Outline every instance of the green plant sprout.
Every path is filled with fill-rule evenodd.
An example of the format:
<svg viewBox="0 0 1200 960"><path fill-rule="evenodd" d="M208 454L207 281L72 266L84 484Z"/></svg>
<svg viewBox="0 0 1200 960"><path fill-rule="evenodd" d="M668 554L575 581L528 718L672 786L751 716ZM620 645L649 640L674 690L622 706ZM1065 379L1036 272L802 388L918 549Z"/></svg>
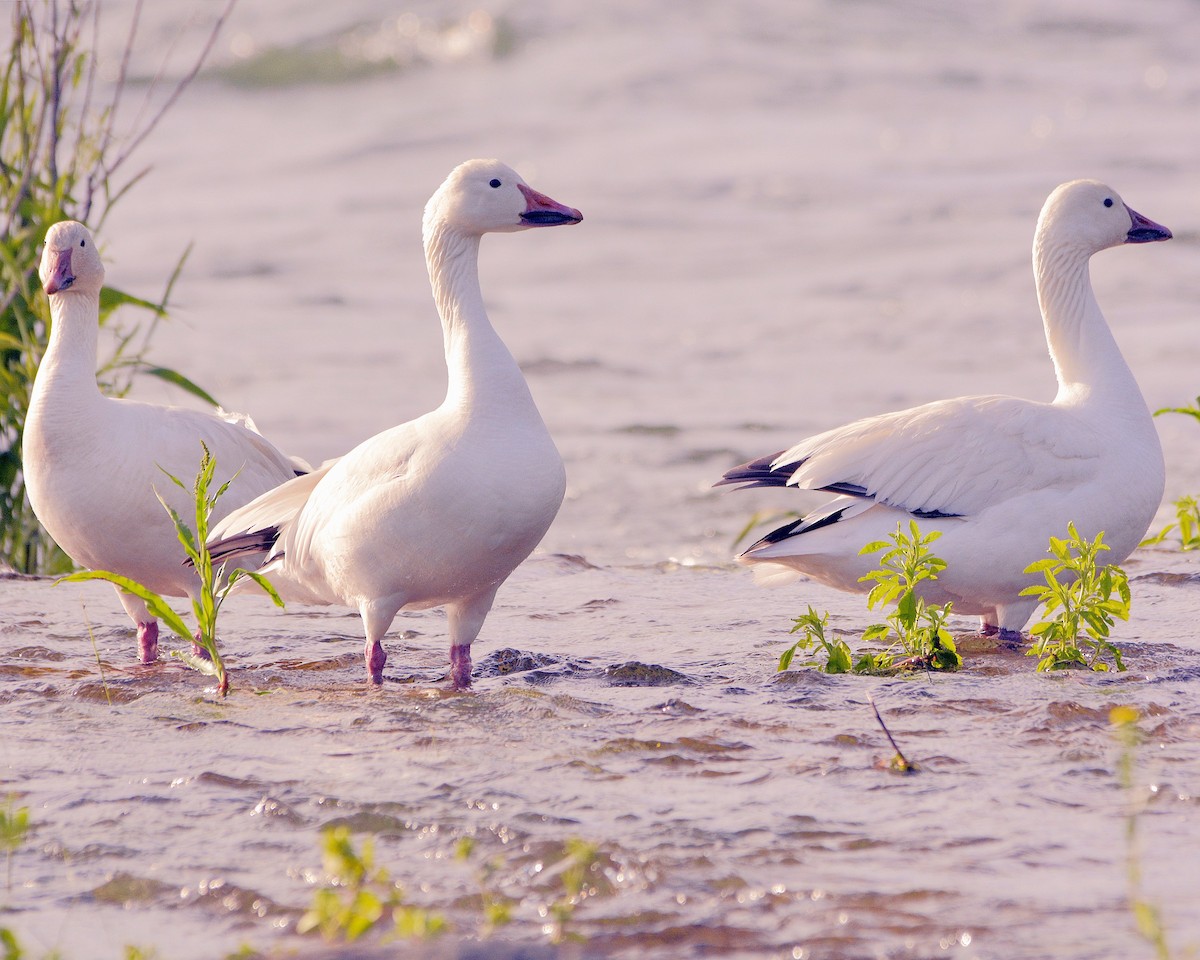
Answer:
<svg viewBox="0 0 1200 960"><path fill-rule="evenodd" d="M579 904L589 896L594 895L596 890L591 881L592 875L599 870L601 862L599 845L574 836L565 841L563 849L564 857L557 869L563 893L548 905L547 911L552 920L548 930L552 943L560 944L568 940L582 940L580 936L568 933L568 926Z"/></svg>
<svg viewBox="0 0 1200 960"><path fill-rule="evenodd" d="M1195 402L1192 406L1182 407L1167 407L1158 409L1153 413L1156 417L1163 414L1172 413L1190 416L1200 423L1200 396L1197 396Z"/></svg>
<svg viewBox="0 0 1200 960"><path fill-rule="evenodd" d="M909 520L909 533L905 534L900 523L888 541L876 541L863 546L860 556L882 552L877 568L861 578L859 582L874 582L867 599L869 610L881 605L895 604L895 608L882 623L869 626L862 635L863 641L887 643L887 649L874 657L876 666L883 669L899 666L923 666L934 669L958 669L962 662L946 623L953 604L929 605L919 594L917 588L923 581L936 579L947 563L932 553L929 546L941 536L938 530L922 536L916 520ZM897 651L905 656L897 661Z"/></svg>
<svg viewBox="0 0 1200 960"><path fill-rule="evenodd" d="M386 870L375 866L373 838L367 837L363 842L361 854L355 850L349 827L335 826L323 830L323 868L329 882L315 892L311 907L298 921L297 932L303 934L318 932L328 941L352 942L378 926L381 921L391 920L391 938L432 938L445 930L446 924L442 915L404 904L402 889L391 880Z"/></svg>
<svg viewBox="0 0 1200 960"><path fill-rule="evenodd" d="M827 636L829 613L819 614L810 604L806 613L794 619L791 634L803 634L779 656L778 671L788 670L797 654L819 648L825 653L825 661L809 660L803 665L816 667L826 673L878 674L919 667L935 669L958 669L962 662L946 624L953 604L931 605L918 595L917 588L922 581L935 578L947 564L931 552L930 546L941 534L936 531L923 536L916 521L910 521L909 533L905 533L899 523L888 541L871 542L862 548L860 556L883 551L877 568L861 578L860 582L874 582L867 599L869 610L881 605L895 604L895 608L885 622L868 627L861 635L862 642L887 644L883 651L861 653L857 661L845 640Z"/></svg>
<svg viewBox="0 0 1200 960"><path fill-rule="evenodd" d="M13 860L15 852L26 842L29 831L29 807L15 807L16 799L11 794L0 809L0 847L4 848L6 859L6 890L11 891L13 882Z"/></svg>
<svg viewBox="0 0 1200 960"><path fill-rule="evenodd" d="M0 960L35 960L27 954L15 933L9 927L0 927ZM157 960L159 954L153 948L144 949L134 945L126 945L121 955L121 960ZM41 955L41 960L64 960L63 954L56 950ZM229 955L225 960L239 960L235 955Z"/></svg>
<svg viewBox="0 0 1200 960"><path fill-rule="evenodd" d="M0 956L0 960L21 960L24 955L23 949L15 933L10 929L6 927L0 927L0 947L4 948Z"/></svg>
<svg viewBox="0 0 1200 960"><path fill-rule="evenodd" d="M1140 547L1163 543L1172 530L1178 529L1180 534L1180 548L1185 551L1200 549L1200 506L1194 496L1183 496L1174 501L1177 518L1175 522L1167 525L1157 535L1147 538L1141 542ZM1155 417L1170 413L1189 416L1200 423L1200 395L1192 406L1160 408L1153 413Z"/></svg>
<svg viewBox="0 0 1200 960"><path fill-rule="evenodd" d="M1141 858L1137 835L1140 815L1144 803L1134 801L1136 752L1144 738L1138 723L1140 716L1137 709L1129 706L1119 706L1110 710L1109 719L1121 748L1117 763L1117 779L1122 790L1130 799L1126 820L1125 833L1128 881L1130 892L1130 905L1139 933L1154 949L1157 960L1170 960L1171 954L1159 907L1145 898L1142 888Z"/></svg>
<svg viewBox="0 0 1200 960"><path fill-rule="evenodd" d="M162 597L139 582L111 571L83 571L61 578L57 583L100 579L113 583L121 589L142 599L151 613L189 644L194 642L208 657L200 656L188 651L174 651L173 655L194 668L218 679L218 692L223 698L229 691L229 677L218 645L217 622L220 609L236 583L245 577L251 579L281 608L284 602L264 575L238 567L227 575L225 563L215 568L207 544L210 518L215 504L226 491L231 481L227 481L210 495L216 464L206 445L201 443L203 451L199 471L192 487L195 532L156 491L159 500L172 518L178 538L199 578L199 586L191 601L198 629L193 633ZM187 490L183 482L164 470L164 475L182 489Z"/></svg>
<svg viewBox="0 0 1200 960"><path fill-rule="evenodd" d="M828 612L820 615L810 604L806 613L793 621L792 634L803 632L802 636L780 655L778 666L779 673L789 669L796 654L801 651L807 652L818 646L824 650L826 658L824 665L815 660L806 661L803 666L814 666L826 673L837 674L852 672L853 663L851 650L844 641L835 637L831 640L826 637L828 622Z"/></svg>
<svg viewBox="0 0 1200 960"><path fill-rule="evenodd" d="M504 864L503 857L495 856L485 861L477 871L476 878L479 885L481 903L483 911L483 924L480 931L481 937L487 938L498 928L512 922L513 902L495 891L492 882L494 877ZM477 842L472 837L464 836L456 843L454 858L464 862L469 862L474 854Z"/></svg>
<svg viewBox="0 0 1200 960"><path fill-rule="evenodd" d="M1026 573L1043 575L1046 583L1025 588L1021 595L1035 596L1044 607L1044 613L1054 617L1036 623L1028 632L1035 641L1027 655L1040 657L1037 667L1038 672L1081 666L1097 671L1110 670L1103 658L1108 654L1118 672L1125 669L1120 648L1108 639L1115 619L1129 620L1131 597L1127 574L1117 565L1096 566L1099 554L1109 549L1103 542L1103 532L1098 533L1094 540L1080 537L1074 523L1069 523L1067 539L1050 537L1049 552L1053 555L1027 566Z"/></svg>
<svg viewBox="0 0 1200 960"><path fill-rule="evenodd" d="M1140 546L1156 545L1163 542L1171 531L1178 529L1180 537L1180 548L1184 551L1200 549L1200 503L1194 497L1186 495L1175 500L1176 521L1165 526L1157 535L1147 538L1141 542Z"/></svg>

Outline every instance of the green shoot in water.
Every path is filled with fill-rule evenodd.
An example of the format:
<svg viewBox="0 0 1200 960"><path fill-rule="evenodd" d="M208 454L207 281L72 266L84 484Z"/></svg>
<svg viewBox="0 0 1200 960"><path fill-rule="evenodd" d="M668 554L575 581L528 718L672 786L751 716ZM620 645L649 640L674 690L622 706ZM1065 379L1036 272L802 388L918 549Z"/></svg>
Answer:
<svg viewBox="0 0 1200 960"><path fill-rule="evenodd" d="M1184 551L1200 549L1200 503L1194 497L1185 495L1174 502L1176 513L1176 521L1167 525L1157 535L1147 538L1141 542L1141 546L1155 545L1164 542L1171 531L1178 529L1180 538L1180 548Z"/></svg>
<svg viewBox="0 0 1200 960"><path fill-rule="evenodd" d="M875 655L876 666L883 669L899 666L922 666L934 669L957 669L962 663L951 635L945 625L953 604L934 605L927 603L918 593L919 584L927 580L936 580L939 572L945 569L946 563L931 552L930 545L942 535L937 530L923 536L916 521L910 520L909 533L905 534L900 524L887 541L872 542L863 547L859 554L866 555L882 552L878 568L861 578L860 582L874 582L867 599L870 610L879 605L895 604L895 608L882 623L867 628L862 637L864 642L881 642L889 645L882 653Z"/></svg>
<svg viewBox="0 0 1200 960"><path fill-rule="evenodd" d="M404 904L402 889L391 880L386 870L375 866L373 840L369 837L363 841L361 853L355 850L350 830L343 825L323 830L323 866L328 882L314 893L312 904L297 924L297 933L319 932L327 941L351 942L378 927L390 938L432 938L445 930L447 924L441 915Z"/></svg>
<svg viewBox="0 0 1200 960"><path fill-rule="evenodd" d="M1185 551L1200 549L1200 504L1195 497L1186 495L1175 500L1176 521L1167 525L1156 535L1146 538L1140 545L1145 546L1163 543L1172 530L1178 529L1180 536L1180 548ZM1200 395L1192 406L1162 408L1155 411L1154 416L1171 413L1189 416L1200 423Z"/></svg>
<svg viewBox="0 0 1200 960"><path fill-rule="evenodd" d="M1172 955L1167 941L1165 928L1159 908L1145 897L1142 888L1141 858L1137 835L1140 815L1145 803L1134 802L1136 752L1145 737L1138 725L1140 717L1138 710L1127 705L1110 709L1109 720L1121 747L1117 765L1117 778L1122 791L1131 798L1126 818L1126 841L1127 873L1130 892L1129 901L1140 935L1153 947L1157 960L1170 960Z"/></svg>
<svg viewBox="0 0 1200 960"><path fill-rule="evenodd" d="M875 653L863 652L856 661L847 643L835 636L827 637L828 613L820 614L810 605L806 613L793 621L792 633L803 635L780 655L778 671L788 670L797 653L821 648L825 655L825 663L810 659L805 665L814 666L826 673L850 673L870 674L924 666L933 669L958 669L962 662L946 624L952 604L931 605L918 595L917 586L925 580L935 579L947 564L931 552L930 546L941 534L936 531L922 536L916 521L910 521L909 533L905 533L900 524L888 540L869 543L860 552L861 556L883 551L877 568L861 578L860 582L874 582L867 599L869 609L893 603L895 608L883 623L871 625L862 634L862 641L888 644L884 649Z"/></svg>
<svg viewBox="0 0 1200 960"><path fill-rule="evenodd" d="M218 691L223 698L228 693L229 679L217 640L217 621L220 610L230 591L240 579L249 578L259 585L279 608L284 605L276 590L262 574L239 567L226 575L225 564L215 568L207 544L210 518L216 503L226 491L231 481L227 481L210 495L216 463L204 443L200 467L191 491L193 499L195 532L156 491L159 500L172 518L177 536L198 576L200 583L191 600L197 628L194 634L163 598L139 582L110 571L82 571L59 579L58 583L99 579L113 583L122 590L142 599L150 612L186 642L196 644L208 655L207 659L187 651L177 651L173 654L194 668L218 678ZM182 489L187 490L183 482L164 470L164 475Z"/></svg>
<svg viewBox="0 0 1200 960"><path fill-rule="evenodd" d="M15 853L26 841L29 831L29 807L15 807L15 797L9 796L0 810L0 847L4 848L6 859L6 890L11 891L13 880L13 858Z"/></svg>
<svg viewBox="0 0 1200 960"><path fill-rule="evenodd" d="M1035 642L1027 655L1039 657L1038 672L1080 666L1099 671L1111 669L1103 658L1109 656L1118 671L1125 671L1121 650L1108 638L1115 619L1129 620L1131 597L1127 574L1117 565L1096 566L1099 554L1109 549L1103 542L1103 531L1090 541L1081 537L1072 522L1066 539L1050 537L1049 551L1053 555L1029 565L1024 572L1044 575L1045 584L1024 588L1022 595L1035 596L1044 606L1044 614L1053 616L1034 625L1029 632Z"/></svg>
<svg viewBox="0 0 1200 960"><path fill-rule="evenodd" d="M504 865L503 857L495 856L484 862L477 872L477 881L479 885L481 905L483 910L483 921L479 935L484 938L489 936L498 928L511 923L514 903L496 891L493 881L495 876ZM463 836L457 843L455 849L455 858L464 862L470 861L475 852L477 842L471 837Z"/></svg>
<svg viewBox="0 0 1200 960"><path fill-rule="evenodd" d="M563 849L564 857L558 867L562 893L549 906L548 911L553 921L550 930L550 940L557 944L570 940L583 940L580 936L569 934L567 927L579 904L590 896L594 896L599 892L593 881L593 877L601 872L602 865L599 845L574 836L566 840Z"/></svg>
<svg viewBox="0 0 1200 960"><path fill-rule="evenodd" d="M819 615L810 604L806 613L793 621L792 634L803 632L802 636L781 654L778 665L779 672L789 669L797 652L807 652L819 646L825 653L826 659L823 665L815 660L806 661L803 666L814 666L827 673L836 674L851 672L853 665L851 650L845 642L835 637L827 639L828 612Z"/></svg>

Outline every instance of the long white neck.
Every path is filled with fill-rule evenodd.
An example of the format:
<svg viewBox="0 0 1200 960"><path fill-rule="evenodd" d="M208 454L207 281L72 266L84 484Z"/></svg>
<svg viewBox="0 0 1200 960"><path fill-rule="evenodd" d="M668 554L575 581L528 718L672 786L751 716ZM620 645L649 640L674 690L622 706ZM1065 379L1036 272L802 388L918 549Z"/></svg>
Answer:
<svg viewBox="0 0 1200 960"><path fill-rule="evenodd" d="M1139 418L1149 416L1136 381L1124 359L1094 296L1089 273L1089 251L1075 247L1047 243L1039 236L1034 248L1034 269L1039 303L1043 317L1047 341L1059 384L1056 403L1100 403Z"/></svg>
<svg viewBox="0 0 1200 960"><path fill-rule="evenodd" d="M456 231L439 222L432 225L425 235L426 259L435 301L442 320L448 375L447 397L444 406L454 406L471 413L495 413L506 417L531 412L540 419L527 385L517 363L491 325L484 306L478 275L479 236Z"/></svg>
<svg viewBox="0 0 1200 960"><path fill-rule="evenodd" d="M99 295L74 291L50 296L51 329L48 346L37 371L30 405L44 404L53 396L55 405L67 410L77 410L80 403L91 401L101 397L96 377L99 305Z"/></svg>

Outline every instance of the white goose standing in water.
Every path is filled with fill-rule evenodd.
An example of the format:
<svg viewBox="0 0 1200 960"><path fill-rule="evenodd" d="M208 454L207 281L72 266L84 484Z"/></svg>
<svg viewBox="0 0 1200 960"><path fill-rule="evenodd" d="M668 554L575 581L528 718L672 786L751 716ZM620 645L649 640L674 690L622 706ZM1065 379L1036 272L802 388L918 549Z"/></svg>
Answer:
<svg viewBox="0 0 1200 960"><path fill-rule="evenodd" d="M866 543L886 539L901 521L916 517L923 531L942 531L933 551L949 564L936 581L927 581L922 593L931 603L953 602L955 612L980 616L982 630L1014 641L1038 604L1019 592L1036 580L1022 571L1046 553L1050 536L1065 536L1070 521L1088 538L1105 533L1106 562L1120 563L1133 551L1148 529L1164 492L1165 470L1159 439L1147 406L1095 300L1089 276L1089 257L1112 246L1170 239L1170 231L1131 210L1109 186L1082 179L1059 186L1046 200L1035 231L1033 265L1046 337L1058 379L1058 394L1050 404L1003 396L974 396L942 401L863 420L811 437L790 449L731 469L718 484L797 487L841 494L822 508L765 536L737 558L747 564L779 564L841 589L863 593L869 586L857 582L874 564L858 552Z"/></svg>
<svg viewBox="0 0 1200 960"><path fill-rule="evenodd" d="M37 371L23 434L23 468L26 490L36 516L54 540L78 565L109 570L134 579L162 596L188 596L200 585L194 571L181 565L184 555L171 519L155 495L156 488L182 517L194 512L190 495L170 482L164 470L188 483L198 472L204 442L216 461L215 486L231 481L214 510L214 520L296 475L292 462L252 429L209 413L103 396L96 382L99 301L105 271L90 231L77 221L62 221L49 228L39 271L50 304L51 326L48 346ZM117 590L122 604L137 628L140 658L145 664L157 659L158 623L140 599Z"/></svg>
<svg viewBox="0 0 1200 960"><path fill-rule="evenodd" d="M455 169L427 203L423 224L425 253L434 296L443 326L448 378L447 398L436 410L368 439L333 464L272 491L230 516L212 532L214 558L269 548L268 562L261 568L284 598L323 604L338 603L357 608L364 624L366 669L370 680L379 684L387 657L381 641L399 610L447 606L452 686L460 689L471 685L471 647L502 583L538 544L556 515L565 491L565 469L517 364L493 328L486 313L478 279L478 254L482 234L581 222L583 215L529 188L512 169L495 160L470 160Z"/></svg>

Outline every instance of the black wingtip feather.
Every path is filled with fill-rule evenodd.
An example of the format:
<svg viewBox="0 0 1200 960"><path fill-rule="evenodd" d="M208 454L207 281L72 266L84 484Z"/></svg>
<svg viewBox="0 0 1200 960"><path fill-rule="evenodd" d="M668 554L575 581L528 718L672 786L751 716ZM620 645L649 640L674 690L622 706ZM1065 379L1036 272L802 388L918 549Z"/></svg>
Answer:
<svg viewBox="0 0 1200 960"><path fill-rule="evenodd" d="M208 545L209 552L214 563L218 564L227 560L249 555L266 552L273 547L280 533L279 526L271 526L264 529L241 534L219 540ZM183 562L188 566L192 565L190 560Z"/></svg>
<svg viewBox="0 0 1200 960"><path fill-rule="evenodd" d="M774 454L762 457L734 468L726 472L721 480L717 481L714 486L734 484L743 484L739 489L747 489L759 487L784 487L795 468L795 464L779 470L773 470L771 465L785 451L780 451Z"/></svg>
<svg viewBox="0 0 1200 960"><path fill-rule="evenodd" d="M845 509L839 509L814 519L811 514L791 522L767 534L763 537L746 552L752 551L755 547L772 544L782 541L799 533L807 533L839 522L845 513Z"/></svg>

